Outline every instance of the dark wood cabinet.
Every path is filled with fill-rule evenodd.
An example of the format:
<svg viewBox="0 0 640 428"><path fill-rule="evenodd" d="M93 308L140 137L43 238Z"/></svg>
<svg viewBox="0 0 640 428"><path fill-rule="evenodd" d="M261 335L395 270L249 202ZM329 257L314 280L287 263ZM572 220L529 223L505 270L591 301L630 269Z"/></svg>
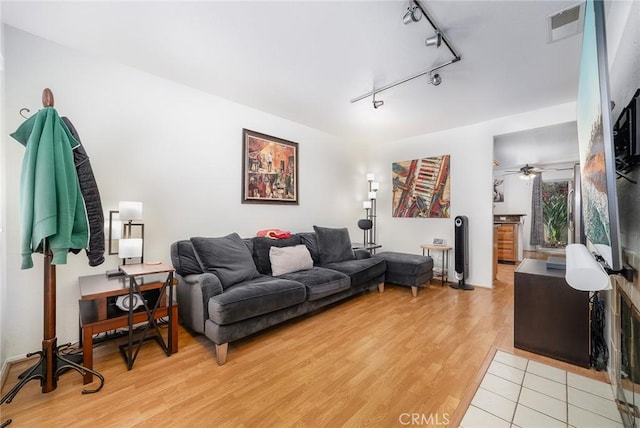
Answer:
<svg viewBox="0 0 640 428"><path fill-rule="evenodd" d="M575 290L565 282L565 270L547 269L545 260L524 259L515 271L514 290L514 346L518 348L584 367L589 367L590 342L589 315L589 292Z"/></svg>
<svg viewBox="0 0 640 428"><path fill-rule="evenodd" d="M518 224L509 223L498 224L497 231L497 242L498 260L503 261L514 262L518 261Z"/></svg>

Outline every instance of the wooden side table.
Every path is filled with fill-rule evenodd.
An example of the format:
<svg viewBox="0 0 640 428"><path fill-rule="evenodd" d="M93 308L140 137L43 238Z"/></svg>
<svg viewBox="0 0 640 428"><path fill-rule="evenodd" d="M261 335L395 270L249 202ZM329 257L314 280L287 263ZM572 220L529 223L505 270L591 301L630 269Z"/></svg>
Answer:
<svg viewBox="0 0 640 428"><path fill-rule="evenodd" d="M129 279L123 276L109 278L104 274L79 277L79 282L81 298L79 302L80 316L80 340L83 353L83 366L93 369L93 335L129 326L129 314L116 308L114 304L116 297L129 294ZM178 318L178 306L172 304L169 309L167 295L160 296L159 290L164 286L166 275L161 274L157 275L148 275L138 279L142 295L155 294L160 303L154 315L154 321L168 316L169 322L167 336L171 337L169 349L171 354L178 352L177 322ZM148 314L141 310L133 313L133 324L141 323L148 320ZM84 376L84 384L90 383L93 378L92 374L87 372Z"/></svg>
<svg viewBox="0 0 640 428"><path fill-rule="evenodd" d="M434 269L434 277L439 277L441 280L441 285L444 286L448 281L449 259L449 252L454 247L445 245L425 244L421 245L423 255L424 257L426 249L426 255L429 256L431 251L441 251L442 253L441 270Z"/></svg>

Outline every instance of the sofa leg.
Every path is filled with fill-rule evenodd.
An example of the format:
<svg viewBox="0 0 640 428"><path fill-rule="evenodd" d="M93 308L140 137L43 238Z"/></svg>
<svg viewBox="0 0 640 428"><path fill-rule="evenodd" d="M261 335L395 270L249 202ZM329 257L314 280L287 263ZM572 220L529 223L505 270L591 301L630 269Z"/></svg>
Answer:
<svg viewBox="0 0 640 428"><path fill-rule="evenodd" d="M224 365L227 357L228 343L224 343L222 344L217 344L215 345L216 351L216 357L218 365Z"/></svg>
<svg viewBox="0 0 640 428"><path fill-rule="evenodd" d="M383 293L384 291L384 284L385 286L384 282L382 282L378 284L378 287L379 293Z"/></svg>
<svg viewBox="0 0 640 428"><path fill-rule="evenodd" d="M417 297L418 293L418 287L416 286L411 286L412 295L413 297Z"/></svg>

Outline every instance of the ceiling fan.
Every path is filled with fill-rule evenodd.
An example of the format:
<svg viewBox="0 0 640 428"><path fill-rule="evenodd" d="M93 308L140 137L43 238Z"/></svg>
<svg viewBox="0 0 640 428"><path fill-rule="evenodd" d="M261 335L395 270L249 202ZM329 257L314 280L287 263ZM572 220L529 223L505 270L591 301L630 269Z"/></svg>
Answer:
<svg viewBox="0 0 640 428"><path fill-rule="evenodd" d="M507 170L505 174L513 174L518 173L521 179L533 179L537 174L541 173L547 169L544 169L527 164L526 164L517 170Z"/></svg>
<svg viewBox="0 0 640 428"><path fill-rule="evenodd" d="M505 170L506 175L515 174L519 174L519 178L524 179L532 179L538 174L542 173L546 171L557 171L574 169L571 167L555 168L541 167L535 166L528 164L526 164L517 170Z"/></svg>

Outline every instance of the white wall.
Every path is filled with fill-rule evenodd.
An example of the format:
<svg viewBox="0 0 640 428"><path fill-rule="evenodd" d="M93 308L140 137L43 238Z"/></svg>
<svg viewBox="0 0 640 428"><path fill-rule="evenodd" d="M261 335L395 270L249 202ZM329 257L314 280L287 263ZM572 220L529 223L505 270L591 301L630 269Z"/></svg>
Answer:
<svg viewBox="0 0 640 428"><path fill-rule="evenodd" d="M377 175L382 183L378 198L378 230L379 240L387 251L400 251L421 254L420 244L432 242L434 237L445 238L448 243L453 243L454 234L453 219L459 215L466 215L469 219L470 262L468 283L484 287L492 287L493 193L493 137L504 133L520 131L575 120L575 102L562 105L498 119L478 124L410 138L398 141L372 146L369 152L369 169ZM451 154L451 219L412 219L391 217L391 164L395 162L445 154ZM450 273L453 273L453 263L450 259Z"/></svg>
<svg viewBox="0 0 640 428"><path fill-rule="evenodd" d="M104 212L116 208L118 200L138 200L144 202L145 232L145 261L159 260L169 263L170 242L195 236L220 236L236 231L242 236L254 236L257 230L274 227L295 231L311 231L313 225L351 227L353 240L360 236L355 222L360 217L356 177L365 177L364 161L358 161L355 147L339 139L301 125L117 64L101 60L55 44L10 27L6 27L6 129L12 133L23 120L18 113L23 106L38 111L43 87L50 87L54 92L56 110L73 122L89 155L100 190ZM7 215L6 219L7 281L3 288L7 300L1 309L4 320L12 320L2 328L6 357L39 349L42 338L43 263L41 255L34 255L34 269L19 270L19 177L24 148L3 133L2 146L6 146ZM241 172L242 128L247 128L299 143L299 206L241 205ZM69 256L69 264L57 267L57 343L78 340L78 276L102 273L118 265L117 256L110 256L103 266L90 268L84 255Z"/></svg>
<svg viewBox="0 0 640 428"><path fill-rule="evenodd" d="M5 191L5 174L0 172L0 382L2 382L2 374L5 369L6 354L5 337L3 326L5 323L4 317L6 316L5 303L6 283L6 245L5 208L6 204ZM4 26L0 26L0 135L6 135L5 130L5 94L4 47ZM0 171L6 171L6 167L5 144L0 144ZM2 10L0 6L0 19Z"/></svg>

